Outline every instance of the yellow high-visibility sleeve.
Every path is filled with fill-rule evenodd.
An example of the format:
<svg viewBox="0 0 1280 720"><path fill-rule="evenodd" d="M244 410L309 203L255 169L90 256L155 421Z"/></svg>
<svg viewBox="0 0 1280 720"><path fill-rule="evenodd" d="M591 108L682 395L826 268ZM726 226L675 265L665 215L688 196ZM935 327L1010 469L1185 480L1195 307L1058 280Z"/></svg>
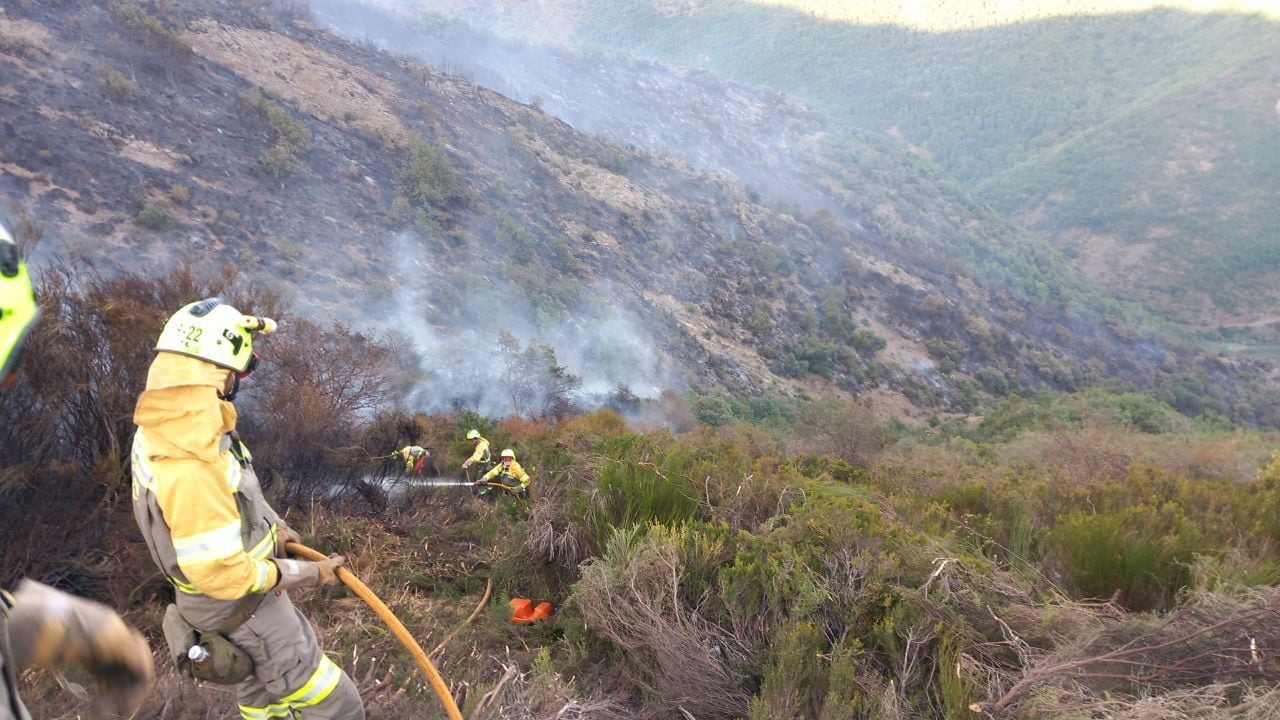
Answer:
<svg viewBox="0 0 1280 720"><path fill-rule="evenodd" d="M500 475L506 478L513 478L523 487L527 486L530 480L530 476L526 473L517 461L513 460L508 468L500 463L482 477L482 481L489 482Z"/></svg>
<svg viewBox="0 0 1280 720"><path fill-rule="evenodd" d="M481 438L477 444L473 453L468 460L473 464L484 461L489 452L489 442L485 439Z"/></svg>

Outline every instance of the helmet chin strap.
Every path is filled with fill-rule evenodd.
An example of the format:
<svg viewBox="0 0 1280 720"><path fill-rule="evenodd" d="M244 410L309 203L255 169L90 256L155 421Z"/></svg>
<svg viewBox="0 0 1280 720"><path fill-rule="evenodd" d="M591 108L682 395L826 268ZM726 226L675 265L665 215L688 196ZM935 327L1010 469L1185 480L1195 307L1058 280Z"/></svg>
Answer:
<svg viewBox="0 0 1280 720"><path fill-rule="evenodd" d="M240 379L239 375L233 372L231 375L233 379L233 383L231 389L222 395L222 399L228 402L233 402L240 388Z"/></svg>

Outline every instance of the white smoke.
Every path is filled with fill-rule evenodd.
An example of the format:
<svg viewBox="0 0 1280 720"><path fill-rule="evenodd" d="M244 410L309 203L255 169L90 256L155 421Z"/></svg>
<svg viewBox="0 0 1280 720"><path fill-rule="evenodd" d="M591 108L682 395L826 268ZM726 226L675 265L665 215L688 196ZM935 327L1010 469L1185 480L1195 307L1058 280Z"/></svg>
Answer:
<svg viewBox="0 0 1280 720"><path fill-rule="evenodd" d="M640 398L656 398L664 388L684 386L685 382L670 360L661 354L642 320L619 301L623 293L603 282L589 288L583 307L571 308L565 320L551 324L537 322L534 310L515 292L499 286L500 303L489 297L453 297L459 305L453 312L475 320L463 327L445 327L431 322L430 284L438 281L428 257L424 268L401 274L392 297L382 311L389 326L409 339L418 354L423 377L406 403L407 411L438 412L461 406L495 418L513 413L513 396L502 380L506 367L497 346L500 331L511 332L524 347L534 342L552 347L558 363L582 381L572 400L585 409L602 406L621 386ZM422 239L408 231L396 234L390 246L395 257L422 257Z"/></svg>

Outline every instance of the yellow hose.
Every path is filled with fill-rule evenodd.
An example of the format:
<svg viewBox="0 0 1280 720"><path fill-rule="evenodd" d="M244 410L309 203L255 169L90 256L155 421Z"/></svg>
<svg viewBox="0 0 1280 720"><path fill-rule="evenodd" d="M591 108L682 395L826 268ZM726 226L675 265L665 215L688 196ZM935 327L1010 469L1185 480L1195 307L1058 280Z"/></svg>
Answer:
<svg viewBox="0 0 1280 720"><path fill-rule="evenodd" d="M344 567L338 567L336 573L337 577L371 607L412 655L439 698L450 720L463 720L463 717L443 680L426 654L405 627L388 607L358 578ZM309 547L290 542L285 545L287 551L308 560L319 561L327 559L325 555Z"/></svg>

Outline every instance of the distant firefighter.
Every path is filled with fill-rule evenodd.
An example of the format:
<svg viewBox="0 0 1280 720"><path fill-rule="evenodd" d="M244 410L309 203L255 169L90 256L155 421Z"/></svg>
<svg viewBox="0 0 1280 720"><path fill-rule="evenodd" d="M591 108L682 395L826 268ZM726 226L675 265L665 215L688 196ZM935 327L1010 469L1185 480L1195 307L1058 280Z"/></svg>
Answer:
<svg viewBox="0 0 1280 720"><path fill-rule="evenodd" d="M463 462L462 467L465 470L477 463L481 466L487 466L492 462L491 457L489 441L485 438L475 429L470 429L466 435L466 439L472 442L474 447L473 453L467 460Z"/></svg>
<svg viewBox="0 0 1280 720"><path fill-rule="evenodd" d="M424 474L425 464L430 455L429 451L422 447L417 445L410 445L403 448L400 453L405 463L405 472L413 474L420 477Z"/></svg>

